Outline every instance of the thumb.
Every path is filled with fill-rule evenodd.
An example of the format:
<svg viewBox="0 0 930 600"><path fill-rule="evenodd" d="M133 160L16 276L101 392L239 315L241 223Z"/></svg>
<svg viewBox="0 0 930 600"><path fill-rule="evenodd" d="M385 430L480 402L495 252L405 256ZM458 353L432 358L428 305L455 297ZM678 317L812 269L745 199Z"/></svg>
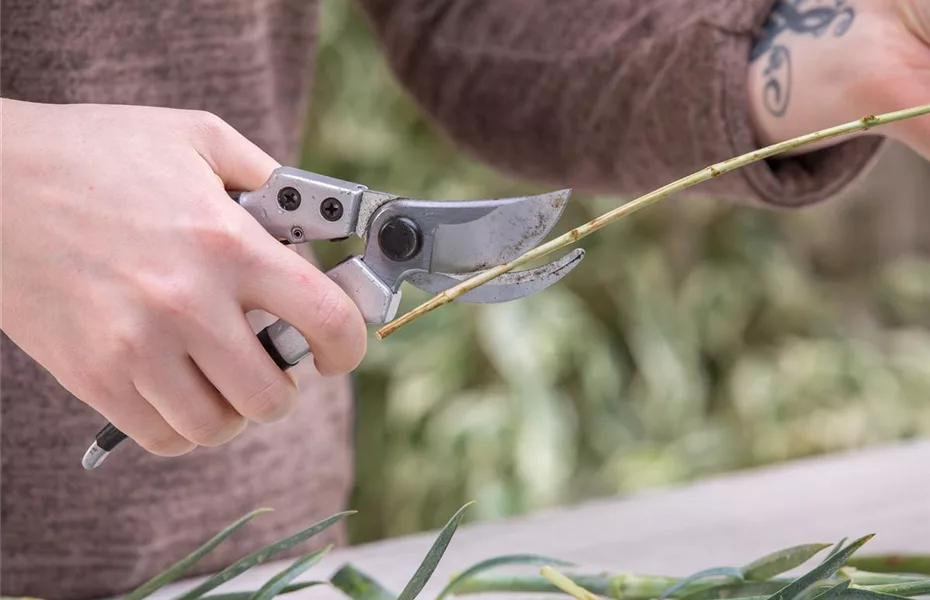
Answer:
<svg viewBox="0 0 930 600"><path fill-rule="evenodd" d="M923 42L930 46L930 3L925 0L901 0L898 5L900 14L903 22L910 31Z"/></svg>
<svg viewBox="0 0 930 600"><path fill-rule="evenodd" d="M280 164L260 148L242 135L222 119L210 113L199 112L194 115L195 124L194 143L196 149L220 179L227 190L253 190L263 185Z"/></svg>

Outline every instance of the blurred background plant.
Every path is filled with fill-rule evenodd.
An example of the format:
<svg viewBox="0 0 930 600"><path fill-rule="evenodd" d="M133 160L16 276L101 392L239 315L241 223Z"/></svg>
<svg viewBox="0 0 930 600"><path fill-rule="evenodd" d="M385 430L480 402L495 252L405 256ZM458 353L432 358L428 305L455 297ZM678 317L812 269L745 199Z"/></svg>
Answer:
<svg viewBox="0 0 930 600"><path fill-rule="evenodd" d="M930 165L896 147L855 195L801 212L777 213L701 197L670 198L582 241L589 254L581 266L555 288L519 302L488 306L453 305L417 321L383 342L370 341L368 355L358 372L357 468L350 536L355 543L439 527L464 501L478 500L471 517L486 520L762 464L912 437L930 432L930 206ZM506 178L455 148L429 122L393 78L366 24L350 1L325 0L315 97L302 167L408 196L449 199L507 196L540 190L536 186ZM591 197L576 193L559 233L626 200L621 197ZM321 259L330 264L347 250L343 245L319 245ZM406 286L403 311L428 296Z"/></svg>

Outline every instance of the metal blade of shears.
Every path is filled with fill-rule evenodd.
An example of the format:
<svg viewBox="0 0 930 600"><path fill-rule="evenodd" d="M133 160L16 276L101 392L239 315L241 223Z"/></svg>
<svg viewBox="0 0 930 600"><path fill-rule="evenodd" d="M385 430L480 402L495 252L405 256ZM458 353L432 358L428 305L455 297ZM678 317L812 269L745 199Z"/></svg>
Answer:
<svg viewBox="0 0 930 600"><path fill-rule="evenodd" d="M584 249L576 249L560 259L536 268L506 273L458 297L455 301L473 303L494 303L505 302L525 297L543 290L560 280L579 264L584 256ZM446 290L477 274L477 272L465 274L417 273L408 276L407 281L421 290L435 294Z"/></svg>
<svg viewBox="0 0 930 600"><path fill-rule="evenodd" d="M400 275L399 270L409 269L437 273L464 273L477 271L512 260L534 247L550 232L566 207L571 191L561 190L556 192L502 199L459 201L430 201L399 198L391 199L377 192L364 192L359 223L361 233L370 246L378 243L379 228L391 218L404 217L416 223L423 236L423 255L405 265L391 264L375 269L385 275L391 274ZM377 263L376 252L366 252L366 259Z"/></svg>

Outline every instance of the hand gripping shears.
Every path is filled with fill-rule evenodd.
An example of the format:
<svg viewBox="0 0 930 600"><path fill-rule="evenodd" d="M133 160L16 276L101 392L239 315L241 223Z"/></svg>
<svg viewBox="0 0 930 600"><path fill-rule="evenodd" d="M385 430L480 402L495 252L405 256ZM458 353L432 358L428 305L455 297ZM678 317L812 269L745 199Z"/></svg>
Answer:
<svg viewBox="0 0 930 600"><path fill-rule="evenodd" d="M570 190L503 199L460 201L416 200L370 190L366 186L290 167L281 167L257 190L229 194L273 236L284 243L297 244L323 240L340 240L356 235L365 242L363 254L347 258L326 273L354 302L368 324L386 323L395 317L401 298L401 284L405 281L426 292L439 293L484 270L517 258L545 237L560 217L570 197ZM582 260L585 251L577 249L559 259L539 267L503 275L457 298L460 302L493 303L514 300L541 291L562 278ZM266 351L280 368L289 369L312 353L305 338L289 324L279 319L257 335ZM127 436L109 423L99 433L81 461L85 469L95 469Z"/></svg>

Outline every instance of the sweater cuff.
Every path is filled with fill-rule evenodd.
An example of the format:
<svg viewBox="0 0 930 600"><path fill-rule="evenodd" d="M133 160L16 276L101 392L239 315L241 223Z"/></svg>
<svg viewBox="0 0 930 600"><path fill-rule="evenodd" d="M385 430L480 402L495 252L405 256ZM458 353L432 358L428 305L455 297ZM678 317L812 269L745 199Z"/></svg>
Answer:
<svg viewBox="0 0 930 600"><path fill-rule="evenodd" d="M877 135L863 135L826 148L791 157L777 156L748 165L737 171L755 198L764 205L780 208L798 208L818 203L836 196L865 176L877 161L887 139ZM774 4L774 0L749 0L742 11L729 10L719 16L729 22L712 23L720 32L725 41L720 53L722 110L731 157L744 154L760 148L755 137L747 99L749 53L756 33L760 31Z"/></svg>

